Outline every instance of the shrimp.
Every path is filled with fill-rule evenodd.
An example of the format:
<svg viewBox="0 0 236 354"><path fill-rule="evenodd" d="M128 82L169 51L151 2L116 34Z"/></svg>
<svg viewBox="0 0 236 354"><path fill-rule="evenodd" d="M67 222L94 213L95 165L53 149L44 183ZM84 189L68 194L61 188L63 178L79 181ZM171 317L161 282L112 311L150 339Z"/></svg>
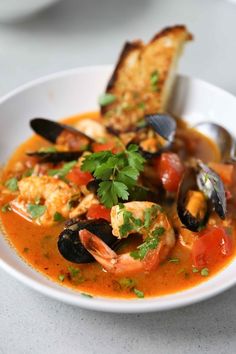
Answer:
<svg viewBox="0 0 236 354"><path fill-rule="evenodd" d="M64 182L60 180L53 177L47 176L32 176L24 178L18 182L19 194L17 198L10 203L12 210L27 219L41 225L47 226L53 224L53 221L55 213L58 212L65 218L69 217L70 210L68 204L69 200L76 194L78 194L78 190L68 185ZM32 219L28 209L29 204L36 204L36 201L45 206L45 212L37 218Z"/></svg>
<svg viewBox="0 0 236 354"><path fill-rule="evenodd" d="M124 275L134 274L138 272L149 272L157 267L159 263L165 259L170 251L175 246L175 235L167 217L160 206L154 203L148 202L129 202L124 204L123 208L117 205L112 208L111 213L111 220L113 235L119 238L127 237L130 234L137 232L141 234L144 242L134 252L126 253L119 255L108 246L98 237L86 229L81 230L79 234L81 242L84 246L103 267L108 272L118 275L126 274Z"/></svg>

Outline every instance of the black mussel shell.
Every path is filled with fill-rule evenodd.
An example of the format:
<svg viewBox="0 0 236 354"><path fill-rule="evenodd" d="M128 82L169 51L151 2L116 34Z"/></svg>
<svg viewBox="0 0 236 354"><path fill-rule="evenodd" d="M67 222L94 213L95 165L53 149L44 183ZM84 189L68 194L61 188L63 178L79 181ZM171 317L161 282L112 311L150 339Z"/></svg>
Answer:
<svg viewBox="0 0 236 354"><path fill-rule="evenodd" d="M148 125L152 127L158 135L159 135L165 139L170 142L172 142L175 134L176 128L176 122L174 118L167 114L154 114L152 115L147 115L146 114L145 119Z"/></svg>
<svg viewBox="0 0 236 354"><path fill-rule="evenodd" d="M86 138L91 142L94 140L85 134L70 126L53 121L43 118L35 118L30 121L30 125L31 127L35 132L37 134L41 136L47 140L55 144L58 137L64 130L66 130L72 133L84 136Z"/></svg>
<svg viewBox="0 0 236 354"><path fill-rule="evenodd" d="M88 183L86 186L87 189L91 192L95 194L97 194L98 189L99 187L99 183L103 181L99 179L95 179L93 180L92 180L89 182Z"/></svg>
<svg viewBox="0 0 236 354"><path fill-rule="evenodd" d="M94 220L87 220L77 221L72 224L62 231L59 236L58 245L58 249L61 255L66 259L71 262L78 263L87 263L95 261L92 256L84 247L80 241L79 234L79 230L86 229L93 233L111 247L115 246L117 243L117 238L112 235L112 229L110 225L106 220L102 219L98 219Z"/></svg>
<svg viewBox="0 0 236 354"><path fill-rule="evenodd" d="M187 168L185 172L179 187L177 199L177 210L179 218L183 224L188 229L192 231L198 231L200 227L204 225L207 221L208 217L208 212L206 212L206 213L202 219L198 218L197 218L190 213L186 208L186 204L187 194L190 190L198 190L197 182L196 171L194 168L190 167L191 168Z"/></svg>
<svg viewBox="0 0 236 354"><path fill-rule="evenodd" d="M82 154L84 152L80 151L65 151L59 152L61 151L50 152L46 152L37 151L33 152L27 152L28 157L29 156L38 158L39 162L42 163L50 162L53 163L58 163L64 161L68 162L69 161L77 160Z"/></svg>
<svg viewBox="0 0 236 354"><path fill-rule="evenodd" d="M212 211L213 210L219 215L221 219L224 219L226 214L226 201L224 185L221 179L218 174L217 174L205 164L201 162L198 163L199 168L199 172L197 178L197 183L199 188L205 195L209 200Z"/></svg>
<svg viewBox="0 0 236 354"><path fill-rule="evenodd" d="M147 115L145 116L145 120L146 124L145 127L149 126L150 127L160 136L166 140L165 144L159 148L156 152L151 152L147 151L140 147L140 152L146 159L150 159L154 157L158 156L163 152L167 150L171 147L175 134L176 130L176 122L174 118L167 114L153 114L151 115Z"/></svg>

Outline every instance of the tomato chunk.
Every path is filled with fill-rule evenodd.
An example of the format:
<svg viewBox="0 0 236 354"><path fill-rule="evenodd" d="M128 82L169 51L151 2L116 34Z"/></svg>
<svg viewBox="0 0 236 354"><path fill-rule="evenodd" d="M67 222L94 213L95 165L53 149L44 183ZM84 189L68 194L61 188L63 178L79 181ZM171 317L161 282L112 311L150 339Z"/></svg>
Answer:
<svg viewBox="0 0 236 354"><path fill-rule="evenodd" d="M94 178L93 177L90 172L85 172L81 171L79 167L75 167L67 174L66 178L70 181L79 186L83 185L87 185L89 181L90 181Z"/></svg>
<svg viewBox="0 0 236 354"><path fill-rule="evenodd" d="M199 238L194 242L192 250L192 258L194 266L198 268L214 265L217 261L223 257L228 256L232 254L232 241L229 235L228 235L223 227L210 227L205 230L199 233Z"/></svg>
<svg viewBox="0 0 236 354"><path fill-rule="evenodd" d="M163 186L167 192L176 192L178 188L181 179L184 172L184 166L180 159L178 155L174 153L162 153L162 154L155 162L155 167L157 170L158 175L162 182Z"/></svg>
<svg viewBox="0 0 236 354"><path fill-rule="evenodd" d="M100 204L93 204L89 209L87 213L87 218L90 219L95 219L102 218L108 221L109 223L111 220L111 215L110 217L111 210Z"/></svg>
<svg viewBox="0 0 236 354"><path fill-rule="evenodd" d="M93 152L107 151L107 150L112 152L114 153L118 152L118 150L116 142L111 140L111 141L104 143L99 143L97 142L92 144L92 148Z"/></svg>

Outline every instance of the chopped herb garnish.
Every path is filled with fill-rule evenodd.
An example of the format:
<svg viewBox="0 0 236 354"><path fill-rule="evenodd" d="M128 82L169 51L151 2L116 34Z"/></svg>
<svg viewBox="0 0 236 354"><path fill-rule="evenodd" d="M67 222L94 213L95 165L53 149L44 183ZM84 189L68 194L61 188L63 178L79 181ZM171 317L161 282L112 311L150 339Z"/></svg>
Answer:
<svg viewBox="0 0 236 354"><path fill-rule="evenodd" d="M146 104L144 102L140 102L139 104L138 102L138 108L144 110L146 109ZM144 122L146 125L146 123L144 120L142 121L144 125ZM138 123L137 126L141 126L139 124L141 123Z"/></svg>
<svg viewBox="0 0 236 354"><path fill-rule="evenodd" d="M5 213L12 210L10 205L11 204L7 203L1 207L1 210L4 214Z"/></svg>
<svg viewBox="0 0 236 354"><path fill-rule="evenodd" d="M200 271L201 276L207 277L209 275L209 271L208 268L205 268L201 269L201 273Z"/></svg>
<svg viewBox="0 0 236 354"><path fill-rule="evenodd" d="M137 250L131 252L130 255L135 259L144 259L147 254L150 250L156 249L160 241L160 237L164 232L165 231L164 228L159 228L159 231L155 233L156 232L153 232L151 236L147 237L143 243L137 247ZM158 231L156 230L158 229L154 230L154 231Z"/></svg>
<svg viewBox="0 0 236 354"><path fill-rule="evenodd" d="M9 179L5 182L5 185L10 191L14 192L18 190L18 180L14 177L13 177Z"/></svg>
<svg viewBox="0 0 236 354"><path fill-rule="evenodd" d="M192 270L193 273L198 273L199 271L199 269L195 267L193 267Z"/></svg>
<svg viewBox="0 0 236 354"><path fill-rule="evenodd" d="M78 284L82 283L85 280L80 269L76 268L75 268L72 266L68 266L69 276L70 276L69 278L74 282L72 283Z"/></svg>
<svg viewBox="0 0 236 354"><path fill-rule="evenodd" d="M58 277L59 281L63 282L65 278L65 275L63 274L59 274L59 275Z"/></svg>
<svg viewBox="0 0 236 354"><path fill-rule="evenodd" d="M89 294L85 293L79 293L83 296L89 298L93 298L93 296Z"/></svg>
<svg viewBox="0 0 236 354"><path fill-rule="evenodd" d="M169 258L168 262L171 263L179 263L180 261L180 259L176 257L172 257L174 258Z"/></svg>
<svg viewBox="0 0 236 354"><path fill-rule="evenodd" d="M103 94L100 96L98 101L100 106L106 106L112 103L116 100L116 96L112 94L106 93L104 94Z"/></svg>
<svg viewBox="0 0 236 354"><path fill-rule="evenodd" d="M38 150L40 151L38 152L49 153L57 152L57 151L56 147L52 146L48 146L50 147L42 147Z"/></svg>
<svg viewBox="0 0 236 354"><path fill-rule="evenodd" d="M152 72L150 78L151 87L153 91L157 91L158 86L157 86L159 78L159 74L157 70L156 70Z"/></svg>
<svg viewBox="0 0 236 354"><path fill-rule="evenodd" d="M75 277L80 273L80 269L76 268L75 268L72 266L68 266L68 270L71 276L71 277Z"/></svg>
<svg viewBox="0 0 236 354"><path fill-rule="evenodd" d="M135 294L138 298L144 298L144 293L141 291L135 288L133 290Z"/></svg>
<svg viewBox="0 0 236 354"><path fill-rule="evenodd" d="M134 288L134 287L136 284L135 280L134 280L130 278L122 278L118 280L118 282L122 289L130 289Z"/></svg>
<svg viewBox="0 0 236 354"><path fill-rule="evenodd" d="M106 207L110 208L114 205L118 204L120 200L127 201L129 196L130 191L135 185L139 175L142 170L145 161L138 151L138 146L134 145L130 145L125 151L115 154L109 151L103 151L86 156L81 167L82 171L87 171L92 173L95 178L101 180L97 193L101 201Z"/></svg>
<svg viewBox="0 0 236 354"><path fill-rule="evenodd" d="M48 170L48 175L51 176L57 176L59 178L64 179L66 176L75 165L76 165L77 161L71 161L67 163L66 163L59 169L52 169Z"/></svg>
<svg viewBox="0 0 236 354"><path fill-rule="evenodd" d="M33 171L33 168L31 168L27 169L22 175L22 178L28 177L32 175Z"/></svg>
<svg viewBox="0 0 236 354"><path fill-rule="evenodd" d="M64 217L58 212L55 212L54 217L53 218L55 222L59 222L64 221Z"/></svg>
<svg viewBox="0 0 236 354"><path fill-rule="evenodd" d="M26 246L23 250L23 253L28 253L29 252L29 248L27 247Z"/></svg>
<svg viewBox="0 0 236 354"><path fill-rule="evenodd" d="M27 210L30 215L32 219L34 219L38 218L44 214L46 210L46 206L42 205L28 204L27 209Z"/></svg>

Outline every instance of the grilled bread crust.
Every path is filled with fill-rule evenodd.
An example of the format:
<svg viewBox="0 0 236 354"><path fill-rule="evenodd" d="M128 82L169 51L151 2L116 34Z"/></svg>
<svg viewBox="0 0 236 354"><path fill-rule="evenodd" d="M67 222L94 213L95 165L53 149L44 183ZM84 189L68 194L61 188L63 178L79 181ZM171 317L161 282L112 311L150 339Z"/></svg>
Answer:
<svg viewBox="0 0 236 354"><path fill-rule="evenodd" d="M125 43L114 71L107 85L106 92L115 96L115 101L105 106L101 107L101 113L106 119L106 123L113 131L126 132L130 130L147 114L151 114L165 111L173 84L175 75L176 66L184 45L187 41L192 39L192 36L183 25L178 25L166 28L159 33L146 45L140 40Z"/></svg>

